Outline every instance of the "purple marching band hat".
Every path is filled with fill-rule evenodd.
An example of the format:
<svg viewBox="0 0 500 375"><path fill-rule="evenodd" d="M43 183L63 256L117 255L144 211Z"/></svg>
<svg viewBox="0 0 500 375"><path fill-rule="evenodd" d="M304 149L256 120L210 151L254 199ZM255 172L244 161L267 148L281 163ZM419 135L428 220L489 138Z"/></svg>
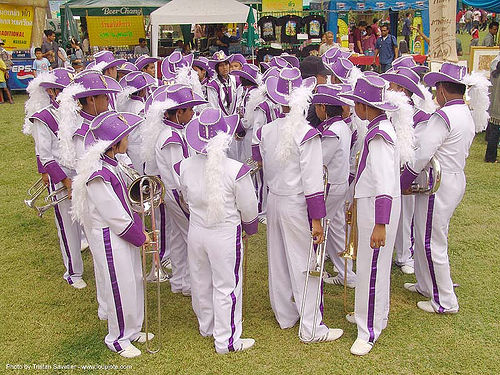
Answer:
<svg viewBox="0 0 500 375"><path fill-rule="evenodd" d="M146 55L142 55L137 58L134 64L136 66L138 70L141 70L149 64L151 63L155 63L160 60L159 59L155 57L151 57L151 56L144 54Z"/></svg>
<svg viewBox="0 0 500 375"><path fill-rule="evenodd" d="M86 70L92 69L93 70L98 70L103 72L107 69L114 67L118 67L127 61L122 58L115 58L111 51L103 50L105 51L100 51L94 54L94 62L89 63L85 69Z"/></svg>
<svg viewBox="0 0 500 375"><path fill-rule="evenodd" d="M264 84L268 77L273 76L279 76L280 70L280 69L276 67L272 67L268 69L262 74L262 82L264 82Z"/></svg>
<svg viewBox="0 0 500 375"><path fill-rule="evenodd" d="M340 54L340 49L336 47L331 47L333 48L328 49L321 57L324 63L329 65L334 63L339 57L340 59L341 52Z"/></svg>
<svg viewBox="0 0 500 375"><path fill-rule="evenodd" d="M164 58L161 64L161 73L164 80L171 81L176 78L178 70L183 67L187 66L191 67L193 62L194 57L193 53L185 56L184 57L180 51L174 51L168 56Z"/></svg>
<svg viewBox="0 0 500 375"><path fill-rule="evenodd" d="M215 71L215 73L217 73L216 69L216 65L223 62L230 62L230 56L227 56L222 50L214 53L211 59L208 60L209 67Z"/></svg>
<svg viewBox="0 0 500 375"><path fill-rule="evenodd" d="M120 141L139 125L144 119L140 116L132 113L124 112L118 112L111 110L102 113L95 117L91 123L88 131L84 139L86 148L88 148L96 142L99 141L108 141L109 143L108 148L116 144Z"/></svg>
<svg viewBox="0 0 500 375"><path fill-rule="evenodd" d="M188 145L198 153L206 154L205 148L209 141L221 132L233 136L239 121L239 116L236 114L225 116L220 109L209 108L205 108L201 113L199 117L190 121L187 125L186 130L186 138Z"/></svg>
<svg viewBox="0 0 500 375"><path fill-rule="evenodd" d="M199 56L199 57L194 59L192 64L193 68L195 66L204 70L207 72L207 78L212 77L214 73L213 69L209 66L209 59L203 56Z"/></svg>
<svg viewBox="0 0 500 375"><path fill-rule="evenodd" d="M237 62L240 63L241 67L247 63L247 61L243 55L238 53L234 54L231 54L229 57L229 63Z"/></svg>
<svg viewBox="0 0 500 375"><path fill-rule="evenodd" d="M345 90L350 89L350 85L339 85L325 84L321 84L316 86L316 91L313 96L311 103L314 104L322 104L332 106L352 106L355 104L351 101L338 95L347 91Z"/></svg>
<svg viewBox="0 0 500 375"><path fill-rule="evenodd" d="M380 77L390 82L392 82L408 90L412 93L425 100L424 94L418 85L420 78L416 72L409 68L401 67L393 70L380 75Z"/></svg>
<svg viewBox="0 0 500 375"><path fill-rule="evenodd" d="M397 69L401 67L409 68L413 70L417 73L422 73L426 72L430 69L429 68L425 66L416 64L415 59L411 56L402 56L397 58L393 61L391 65L391 69Z"/></svg>
<svg viewBox="0 0 500 375"><path fill-rule="evenodd" d="M441 82L448 82L466 85L463 81L467 74L467 68L454 63L444 62L438 72L429 72L424 76L423 80L427 85L431 87L436 86L436 83Z"/></svg>
<svg viewBox="0 0 500 375"><path fill-rule="evenodd" d="M123 89L130 88L134 89L133 93L152 86L156 85L156 79L147 73L139 71L135 71L127 74L121 78L119 82Z"/></svg>
<svg viewBox="0 0 500 375"><path fill-rule="evenodd" d="M382 78L373 76L363 76L358 79L356 83L353 91L345 93L340 93L339 96L343 98L352 100L352 101L361 103L386 111L394 111L398 109L398 107L390 103L385 99L386 83Z"/></svg>
<svg viewBox="0 0 500 375"><path fill-rule="evenodd" d="M74 71L66 68L56 68L50 72L52 76L54 76L56 80L49 80L41 82L40 86L44 88L52 88L59 89L63 90L66 86L70 84L74 77Z"/></svg>
<svg viewBox="0 0 500 375"><path fill-rule="evenodd" d="M280 71L279 76L269 76L265 82L269 98L278 105L288 106L290 99L290 95L293 90L303 85L307 87L313 87L316 83L316 77L310 77L302 80L300 69L293 67L295 68L285 68Z"/></svg>
<svg viewBox="0 0 500 375"><path fill-rule="evenodd" d="M120 92L122 88L118 82L114 79L99 72L95 71L82 71L74 77L73 83L76 85L80 84L84 90L77 90L73 96L74 99L77 99L90 96L94 96L104 94L111 94ZM71 88L70 84L67 88Z"/></svg>
<svg viewBox="0 0 500 375"><path fill-rule="evenodd" d="M298 58L294 55L289 54L285 52L279 56L279 57L287 61L290 66L290 67L294 67L298 68L300 67L300 63Z"/></svg>
<svg viewBox="0 0 500 375"><path fill-rule="evenodd" d="M190 86L181 84L175 84L167 86L162 86L155 90L146 102L145 113L147 113L151 106L155 103L165 102L168 100L173 102L165 109L174 109L191 108L203 104L207 104L206 100L194 92Z"/></svg>
<svg viewBox="0 0 500 375"><path fill-rule="evenodd" d="M234 75L241 78L244 78L253 83L258 86L261 82L261 79L259 71L259 69L256 65L252 64L244 64L241 70L233 70L230 74Z"/></svg>
<svg viewBox="0 0 500 375"><path fill-rule="evenodd" d="M117 71L120 73L125 74L129 73L133 71L138 71L136 65L130 62L124 62L124 63L120 65L117 67Z"/></svg>
<svg viewBox="0 0 500 375"><path fill-rule="evenodd" d="M348 81L349 75L351 71L354 67L354 64L349 60L342 58L338 58L335 62L331 64L327 64L330 69L335 76L343 83L345 83Z"/></svg>

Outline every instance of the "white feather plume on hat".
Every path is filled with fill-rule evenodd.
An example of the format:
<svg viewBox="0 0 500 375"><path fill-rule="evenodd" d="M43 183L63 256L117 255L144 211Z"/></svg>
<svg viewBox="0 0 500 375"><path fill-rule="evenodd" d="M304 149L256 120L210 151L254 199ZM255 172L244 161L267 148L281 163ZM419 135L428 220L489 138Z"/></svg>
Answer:
<svg viewBox="0 0 500 375"><path fill-rule="evenodd" d="M290 112L286 114L281 131L281 136L277 146L279 160L284 163L291 154L292 151L295 144L294 140L296 131L303 123L307 122L306 117L307 111L309 107L313 92L314 86L301 85L300 87L293 89L289 96L289 102L288 107L290 107Z"/></svg>
<svg viewBox="0 0 500 375"><path fill-rule="evenodd" d="M26 91L28 92L29 96L28 100L25 103L25 119L22 132L26 135L32 135L32 128L33 124L29 119L34 113L39 111L50 104L50 98L46 91L44 87L39 85L43 82L55 82L56 78L55 75L49 72L43 72L39 74L38 73L37 77L30 81L27 87Z"/></svg>
<svg viewBox="0 0 500 375"><path fill-rule="evenodd" d="M414 142L413 113L414 111L409 99L404 93L390 90L386 90L385 96L386 100L392 104L397 106L399 108L394 111L388 111L387 115L396 131L397 139L396 145L399 151L400 157L400 164L403 165L408 162L413 162L415 157Z"/></svg>
<svg viewBox="0 0 500 375"><path fill-rule="evenodd" d="M423 94L424 96L424 100L415 94L412 95L412 100L414 101L415 107L427 113L434 113L438 106L434 100L432 94L420 81L417 85Z"/></svg>
<svg viewBox="0 0 500 375"><path fill-rule="evenodd" d="M127 107L126 109L127 102L130 97L133 93L137 91L136 87L128 86L116 94L116 106L117 110L123 111L127 111L128 109Z"/></svg>
<svg viewBox="0 0 500 375"><path fill-rule="evenodd" d="M348 84L350 85L354 88L356 83L358 79L364 76L362 71L356 66L355 66L350 70L349 75L347 81Z"/></svg>
<svg viewBox="0 0 500 375"><path fill-rule="evenodd" d="M243 118L245 123L249 123L254 115L254 112L258 105L266 99L266 94L267 90L265 85L261 85L254 89L250 92L249 97Z"/></svg>
<svg viewBox="0 0 500 375"><path fill-rule="evenodd" d="M88 70L94 70L102 73L103 69L110 63L103 61L100 62L91 66Z"/></svg>
<svg viewBox="0 0 500 375"><path fill-rule="evenodd" d="M217 135L209 140L205 147L207 154L207 159L205 171L206 193L206 197L208 201L208 224L210 225L222 222L224 219L224 207L223 180L222 176L224 171L223 161L226 157L226 153L232 139L231 135L220 131Z"/></svg>
<svg viewBox="0 0 500 375"><path fill-rule="evenodd" d="M489 117L488 111L490 103L488 88L492 84L486 77L484 72L472 72L465 76L462 82L468 86L468 94L470 98L469 103L471 110L471 114L474 121L476 132L481 132L486 129Z"/></svg>
<svg viewBox="0 0 500 375"><path fill-rule="evenodd" d="M74 134L80 124L78 120L78 113L80 109L80 105L78 101L74 96L87 90L81 83L72 83L65 88L58 96L57 99L60 103L57 112L59 120L59 128L58 133L60 152L61 161L64 166L71 168L75 168L76 152L73 141Z"/></svg>
<svg viewBox="0 0 500 375"><path fill-rule="evenodd" d="M165 127L163 124L163 120L165 111L179 104L169 98L164 101L159 101L155 102L150 106L146 115L144 123L141 125L140 132L142 142L141 149L141 156L142 160L149 162L153 161L155 157L155 145L160 133Z"/></svg>
<svg viewBox="0 0 500 375"><path fill-rule="evenodd" d="M86 185L91 175L102 167L101 156L110 146L112 142L110 141L99 140L89 148L77 163L76 166L76 175L72 181L72 197L71 201L72 205L71 209L71 213L73 221L77 221L83 224L87 220L89 215L87 202L88 198L87 188Z"/></svg>
<svg viewBox="0 0 500 375"><path fill-rule="evenodd" d="M192 68L192 67L187 65L180 67L177 71L176 76L175 83L179 84L183 84L191 87L192 91L202 97L203 97L203 93L202 86L199 80L198 75Z"/></svg>

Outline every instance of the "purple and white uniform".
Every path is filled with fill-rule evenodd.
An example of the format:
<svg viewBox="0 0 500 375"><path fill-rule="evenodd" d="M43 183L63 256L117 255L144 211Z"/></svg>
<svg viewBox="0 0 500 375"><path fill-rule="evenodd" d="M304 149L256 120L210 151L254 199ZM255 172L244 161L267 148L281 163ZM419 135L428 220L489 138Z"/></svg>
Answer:
<svg viewBox="0 0 500 375"><path fill-rule="evenodd" d="M355 292L355 318L358 329L358 338L372 344L377 340L381 332L387 325L390 300L390 276L393 250L400 211L400 188L399 179L400 167L399 154L395 146L396 138L395 130L384 112L369 122L361 154L355 182L355 198L357 202L358 248L356 263L357 282ZM385 246L374 249L370 247L370 240L375 224L385 224L386 234Z"/></svg>
<svg viewBox="0 0 500 375"><path fill-rule="evenodd" d="M133 168L141 174L144 172L144 162L141 157L141 140L140 127L136 127L129 135L128 138L128 143L127 154L131 161ZM118 111L128 112L136 114L141 115L144 110L145 105L145 101L143 97L133 95L121 104L117 110Z"/></svg>
<svg viewBox="0 0 500 375"><path fill-rule="evenodd" d="M435 311L441 313L458 311L458 301L454 291L450 270L447 239L450 220L456 208L464 195L466 182L464 171L466 161L475 133L474 123L468 106L460 99L449 101L432 115L419 137L422 141L416 151L415 162L411 165L406 165L401 177L401 188L407 188L416 177L428 164L432 156L436 157L441 166L441 184L437 192L432 195L419 194L415 198L415 275L417 280L416 289L422 294L430 298Z"/></svg>
<svg viewBox="0 0 500 375"><path fill-rule="evenodd" d="M207 159L206 155L198 154L182 161L173 167L178 175L182 193L189 206L190 212L188 239L188 258L191 275L197 275L191 279L192 297L192 305L198 319L200 335L205 336L214 336L216 352L225 353L240 347L240 338L242 330L242 262L243 258L242 229L248 234L255 234L258 228L257 203L248 166L226 157L222 160L223 172L224 219L220 222L212 225L207 223L208 211L208 201L205 174Z"/></svg>
<svg viewBox="0 0 500 375"><path fill-rule="evenodd" d="M238 99L237 96L237 89L235 76L229 75L227 81L221 81L218 75L215 75L207 84L207 100L213 108L218 108L222 110L224 115L230 115L236 113L236 107Z"/></svg>

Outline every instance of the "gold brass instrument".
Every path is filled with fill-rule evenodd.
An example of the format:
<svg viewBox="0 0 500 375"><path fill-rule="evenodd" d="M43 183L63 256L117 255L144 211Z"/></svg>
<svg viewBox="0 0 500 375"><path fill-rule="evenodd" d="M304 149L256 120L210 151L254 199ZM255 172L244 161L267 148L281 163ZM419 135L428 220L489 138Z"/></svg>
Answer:
<svg viewBox="0 0 500 375"><path fill-rule="evenodd" d="M65 186L61 187L50 193L48 195L44 200L47 204L40 206L36 206L36 202L44 191L47 189L41 177L27 190L28 198L23 201L30 208L32 208L37 211L37 215L41 218L44 214L46 212L64 200L68 199L68 195L65 195L58 199L55 197L60 193L66 190Z"/></svg>
<svg viewBox="0 0 500 375"><path fill-rule="evenodd" d="M305 342L311 342L314 340L317 326L318 312L322 296L322 286L323 278L325 275L324 266L326 251L326 246L328 234L328 229L330 220L325 217L321 219L321 224L323 228L324 241L316 247L316 255L313 255L315 251L314 246L314 238L311 239L307 264L308 269L304 272L306 276L305 277L304 287L302 297L300 313L299 336L300 339ZM312 331L310 337L306 337L304 333L303 322L303 317L305 312L307 296L308 296L308 286L310 277L315 277L319 279L318 285L316 292ZM323 166L324 198L326 202L328 191L328 170L326 166ZM315 256L314 265L311 269L311 262Z"/></svg>
<svg viewBox="0 0 500 375"><path fill-rule="evenodd" d="M347 305L347 278L348 260L352 261L356 260L358 247L358 239L357 216L357 200L354 196L354 191L352 204L348 201L345 202L346 217L345 228L345 250L339 254L344 260L344 309L346 314L350 315L354 313L348 310ZM355 160L356 170L357 171L360 156L360 152L357 152Z"/></svg>
<svg viewBox="0 0 500 375"><path fill-rule="evenodd" d="M162 203L165 190L163 183L157 176L140 175L133 169L121 163L118 163L120 170L133 181L127 186L127 194L133 210L141 215L143 226L143 231L146 231L145 221L146 216L150 216L151 220L150 243L141 247L142 257L143 282L144 294L144 326L146 334L146 340L145 345L148 352L153 354L159 352L161 348L161 297L160 293L161 273L162 268L160 260L160 254L158 238L158 230L156 229L155 214L155 209ZM151 348L150 341L148 335L149 327L147 287L148 280L146 276L146 257L149 253L153 255L153 268L156 273L154 280L156 282L157 314L157 321L158 325L157 338L159 345L156 349Z"/></svg>
<svg viewBox="0 0 500 375"><path fill-rule="evenodd" d="M259 171L261 168L262 170L262 164L249 157L245 162L244 164L245 164L251 167L250 174L253 175Z"/></svg>
<svg viewBox="0 0 500 375"><path fill-rule="evenodd" d="M423 183L413 183L411 186L411 190L412 194L426 194L431 195L437 192L440 186L442 173L441 167L439 162L434 155L430 160L430 168L426 169L422 172L425 175Z"/></svg>

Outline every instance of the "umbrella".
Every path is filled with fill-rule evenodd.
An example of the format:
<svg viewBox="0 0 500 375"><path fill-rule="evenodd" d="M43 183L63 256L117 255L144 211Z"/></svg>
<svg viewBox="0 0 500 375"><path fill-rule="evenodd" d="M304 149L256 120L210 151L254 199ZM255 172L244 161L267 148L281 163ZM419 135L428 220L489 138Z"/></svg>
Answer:
<svg viewBox="0 0 500 375"><path fill-rule="evenodd" d="M67 4L65 4L64 11L64 18L61 24L61 31L62 35L63 45L67 44L72 37L80 43L80 37L78 31L77 25L72 13L70 6Z"/></svg>
<svg viewBox="0 0 500 375"><path fill-rule="evenodd" d="M254 63L254 47L258 46L258 38L259 40L257 25L254 15L254 11L252 7L249 7L249 11L244 29L242 37L242 43L244 44L252 50L252 63Z"/></svg>

